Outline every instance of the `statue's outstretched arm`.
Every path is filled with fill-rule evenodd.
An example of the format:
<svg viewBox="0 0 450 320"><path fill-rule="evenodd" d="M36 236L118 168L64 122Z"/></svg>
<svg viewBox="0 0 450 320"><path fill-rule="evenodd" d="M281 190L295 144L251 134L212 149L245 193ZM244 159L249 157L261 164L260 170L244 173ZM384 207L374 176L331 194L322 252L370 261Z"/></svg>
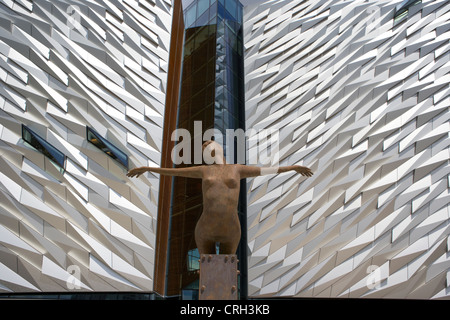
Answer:
<svg viewBox="0 0 450 320"><path fill-rule="evenodd" d="M291 171L295 171L303 176L311 177L313 174L313 172L307 167L296 165L291 165L293 166L288 166L278 167L278 169L277 173L281 173Z"/></svg>
<svg viewBox="0 0 450 320"><path fill-rule="evenodd" d="M303 166L295 165L290 166L274 167L258 167L254 166L240 165L240 170L241 178L246 178L253 177L270 174L274 174L286 172L291 171L295 171L300 174L304 176L310 177L313 175L312 171L308 168Z"/></svg>
<svg viewBox="0 0 450 320"><path fill-rule="evenodd" d="M239 171L241 179L245 178L256 177L261 175L261 168L256 166L240 165L236 165L239 167Z"/></svg>
<svg viewBox="0 0 450 320"><path fill-rule="evenodd" d="M163 175L171 176L175 176L191 178L202 178L202 173L201 166L181 168L167 168L149 167L140 167L130 170L127 174L128 177L138 177L146 172L152 172L157 173Z"/></svg>

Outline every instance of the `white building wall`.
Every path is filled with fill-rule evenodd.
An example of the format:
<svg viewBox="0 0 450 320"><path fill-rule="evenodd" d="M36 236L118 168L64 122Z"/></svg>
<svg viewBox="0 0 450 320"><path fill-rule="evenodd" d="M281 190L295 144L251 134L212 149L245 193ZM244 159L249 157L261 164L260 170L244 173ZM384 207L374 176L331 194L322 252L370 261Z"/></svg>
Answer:
<svg viewBox="0 0 450 320"><path fill-rule="evenodd" d="M141 1L133 0L116 1L2 0L0 4L0 275L0 293L14 292L67 291L74 287L70 280L80 278L79 291L151 291L153 287L154 253L159 183L157 177L149 175L131 181L125 175L128 170L86 140L86 126L90 126L129 156L129 168L145 165L159 165L169 53L172 5L170 0ZM23 142L21 130L22 123L29 127L67 156L65 172L61 174L51 166L47 158Z"/></svg>
<svg viewBox="0 0 450 320"><path fill-rule="evenodd" d="M314 176L308 179L292 173L259 177L248 181L249 296L291 297L450 298L450 169L449 160L450 52L450 2L441 0L435 1L426 0L410 9L408 20L394 27L394 8L401 0L375 1L278 1L269 1L245 8L246 129L271 129L278 133L280 165L300 164L312 168Z"/></svg>

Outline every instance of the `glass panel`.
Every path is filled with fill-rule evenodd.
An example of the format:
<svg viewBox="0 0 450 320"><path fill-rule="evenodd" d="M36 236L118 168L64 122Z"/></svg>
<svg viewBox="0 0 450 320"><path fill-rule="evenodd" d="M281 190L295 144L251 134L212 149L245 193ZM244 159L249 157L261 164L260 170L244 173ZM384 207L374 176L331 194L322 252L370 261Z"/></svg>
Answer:
<svg viewBox="0 0 450 320"><path fill-rule="evenodd" d="M243 7L241 3L239 1L238 5L237 16L237 22L241 24L243 23Z"/></svg>
<svg viewBox="0 0 450 320"><path fill-rule="evenodd" d="M394 19L394 25L396 25L404 20L406 20L406 19L408 15L408 10L405 10L397 14L396 15Z"/></svg>
<svg viewBox="0 0 450 320"><path fill-rule="evenodd" d="M38 151L43 154L51 160L61 168L64 169L65 159L65 155L60 151L46 141L30 129L22 125L22 139Z"/></svg>
<svg viewBox="0 0 450 320"><path fill-rule="evenodd" d="M237 46L237 51L240 57L240 59L242 59L241 57L243 53L243 45L241 40L239 38Z"/></svg>
<svg viewBox="0 0 450 320"><path fill-rule="evenodd" d="M183 289L182 291L182 295L181 299L184 300L198 300L198 294L199 296L198 289L198 280L197 283L197 287L194 289Z"/></svg>
<svg viewBox="0 0 450 320"><path fill-rule="evenodd" d="M225 130L229 128L234 129L240 125L244 129L245 121L243 114L243 103L240 99L243 89L242 64L242 25L236 21L241 21L242 13L242 7L237 0L194 0L195 6L195 20L186 22L186 38L185 57L183 63L180 103L178 113L178 128L184 128L190 131L193 138L193 121L202 121L202 132L213 128L220 131L225 135ZM198 274L194 272L197 267L197 252L194 237L195 224L202 212L201 180L176 177L173 180L173 191L171 197L171 222L169 260L167 276L167 295L181 295L184 299L197 298L191 295L191 291L195 287L194 292L198 292ZM242 188L244 196L240 200L240 214L241 224L245 229L245 216L242 212L247 207L241 203L246 199L244 187ZM245 257L245 249L239 249L237 254ZM202 25L215 23L209 27L208 33ZM185 12L186 17L190 14L186 11L192 10L192 4ZM180 165L176 167L182 167L187 165Z"/></svg>
<svg viewBox="0 0 450 320"><path fill-rule="evenodd" d="M215 19L217 15L217 2L214 3L210 6L209 13L210 18L211 22L215 23Z"/></svg>
<svg viewBox="0 0 450 320"><path fill-rule="evenodd" d="M209 10L205 12L197 19L197 20L195 24L197 26L205 26L209 24Z"/></svg>
<svg viewBox="0 0 450 320"><path fill-rule="evenodd" d="M225 15L225 9L223 5L222 4L218 4L218 8L217 13L219 18L223 19Z"/></svg>
<svg viewBox="0 0 450 320"><path fill-rule="evenodd" d="M194 39L190 39L190 40L185 42L184 53L185 56L191 55L194 50Z"/></svg>
<svg viewBox="0 0 450 320"><path fill-rule="evenodd" d="M128 156L112 144L102 137L92 129L88 127L87 130L87 140L93 144L109 156L114 159L122 163L126 167L128 167Z"/></svg>
<svg viewBox="0 0 450 320"><path fill-rule="evenodd" d="M195 21L197 17L196 14L197 8L197 4L195 1L192 6L186 10L185 19L186 28L190 27Z"/></svg>
<svg viewBox="0 0 450 320"><path fill-rule="evenodd" d="M405 9L413 6L422 2L421 0L405 0L400 3L400 4L396 6L396 10L397 12L403 9Z"/></svg>
<svg viewBox="0 0 450 320"><path fill-rule="evenodd" d="M200 17L209 7L209 0L198 0L197 15L197 17Z"/></svg>
<svg viewBox="0 0 450 320"><path fill-rule="evenodd" d="M229 12L232 17L232 18L237 19L237 5L236 0L226 0L225 3L225 7L228 12Z"/></svg>
<svg viewBox="0 0 450 320"><path fill-rule="evenodd" d="M408 9L422 2L421 0L404 0L403 2L396 6L394 16L394 25L396 25L403 21L407 18L409 11Z"/></svg>
<svg viewBox="0 0 450 320"><path fill-rule="evenodd" d="M196 247L195 249L189 250L188 253L188 258L187 265L188 271L195 271L200 269L198 260L200 259L200 255L198 250Z"/></svg>
<svg viewBox="0 0 450 320"><path fill-rule="evenodd" d="M29 143L30 144L31 144L32 136L30 131L28 131L28 129L24 126L22 126L22 136L23 140Z"/></svg>

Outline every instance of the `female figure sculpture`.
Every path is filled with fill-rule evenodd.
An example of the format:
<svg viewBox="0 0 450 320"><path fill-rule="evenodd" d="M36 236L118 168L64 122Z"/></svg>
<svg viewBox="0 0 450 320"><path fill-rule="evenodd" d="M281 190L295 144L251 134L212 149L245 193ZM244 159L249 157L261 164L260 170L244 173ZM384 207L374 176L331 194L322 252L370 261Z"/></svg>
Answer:
<svg viewBox="0 0 450 320"><path fill-rule="evenodd" d="M182 168L169 168L141 167L130 170L126 176L131 177L138 177L148 171L164 175L202 179L203 211L195 229L195 240L200 254L215 254L216 250L215 246L216 242L220 242L220 249L222 254L235 254L240 240L241 230L237 212L240 187L240 179L259 176L264 174L264 168L269 173L279 173L293 171L308 177L312 176L312 172L309 168L296 165L279 167L274 169L236 164L227 164L224 157L222 148L216 141L207 141L202 145L204 158L210 156L206 162L213 164Z"/></svg>

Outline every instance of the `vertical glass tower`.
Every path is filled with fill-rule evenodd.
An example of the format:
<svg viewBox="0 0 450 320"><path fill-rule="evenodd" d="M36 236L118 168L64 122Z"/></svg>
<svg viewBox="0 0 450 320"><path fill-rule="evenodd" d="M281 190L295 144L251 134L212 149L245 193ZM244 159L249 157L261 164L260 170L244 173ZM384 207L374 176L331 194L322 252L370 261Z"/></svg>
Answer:
<svg viewBox="0 0 450 320"><path fill-rule="evenodd" d="M224 138L228 129L245 129L244 104L243 55L242 26L242 4L237 0L196 0L184 10L185 33L183 65L177 127L189 130L192 138L191 148L194 152L194 121L202 121L202 134L208 129L218 129ZM194 236L195 225L202 212L202 188L200 180L176 177L173 181L171 205L171 222L169 244L169 259L167 271L166 291L168 296L181 295L185 298L196 298L198 291L198 257ZM244 179L241 183L241 196L238 210L241 222L242 236L240 246L237 253L240 261L240 297L246 297L246 221L245 216L246 200L245 193L246 187ZM233 147L235 160L227 157L227 161L236 163L237 148L245 148L235 143ZM227 151L226 139L222 140L224 151ZM195 163L192 155L191 163ZM182 164L177 167L188 166ZM245 153L245 149L239 151Z"/></svg>

